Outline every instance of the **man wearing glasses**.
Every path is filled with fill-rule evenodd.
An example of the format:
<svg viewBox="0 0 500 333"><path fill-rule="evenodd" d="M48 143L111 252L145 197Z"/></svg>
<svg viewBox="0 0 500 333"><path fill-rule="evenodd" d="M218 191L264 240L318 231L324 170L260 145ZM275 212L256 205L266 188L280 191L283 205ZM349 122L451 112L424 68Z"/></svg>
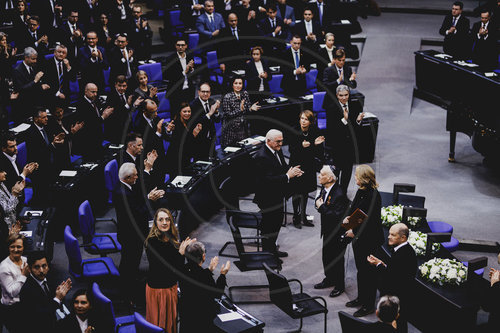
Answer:
<svg viewBox="0 0 500 333"><path fill-rule="evenodd" d="M176 52L167 59L165 72L163 73L163 77L168 78L169 81L167 93L166 97L170 100L171 110L171 115L172 119L177 114L181 102L190 102L194 97L194 87L192 75L194 70L194 61L192 55L186 53L187 48L188 46L185 38L182 37L177 39L175 46Z"/></svg>

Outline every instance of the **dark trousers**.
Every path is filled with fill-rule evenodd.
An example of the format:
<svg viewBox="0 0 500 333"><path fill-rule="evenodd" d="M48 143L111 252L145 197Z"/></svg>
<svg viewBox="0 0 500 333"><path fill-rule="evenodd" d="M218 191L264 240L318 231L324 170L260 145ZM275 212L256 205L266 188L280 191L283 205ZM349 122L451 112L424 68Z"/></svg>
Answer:
<svg viewBox="0 0 500 333"><path fill-rule="evenodd" d="M122 246L121 257L119 268L121 283L123 294L131 300L135 301L134 296L138 286L138 272L143 250L143 241L139 239L135 239L119 240Z"/></svg>
<svg viewBox="0 0 500 333"><path fill-rule="evenodd" d="M352 175L353 163L352 161L338 161L340 162L335 162L336 172L336 174L339 179L339 184L344 194L347 194L347 192L350 181Z"/></svg>
<svg viewBox="0 0 500 333"><path fill-rule="evenodd" d="M8 329L9 333L23 332L22 328L23 314L22 309L20 303L16 303L12 305L6 305L0 304L1 318L1 322L2 320L4 326ZM2 326L0 323L0 332L2 328Z"/></svg>
<svg viewBox="0 0 500 333"><path fill-rule="evenodd" d="M262 240L263 251L264 250L272 253L276 252L276 241L280 230L284 215L283 210L283 204L281 203L269 208L260 207L262 210L262 226L261 230L262 236L267 237Z"/></svg>
<svg viewBox="0 0 500 333"><path fill-rule="evenodd" d="M323 237L322 258L325 276L325 280L334 285L338 289L345 289L345 272L344 265L345 245L341 241L340 237L346 231L340 228L337 232L326 233Z"/></svg>
<svg viewBox="0 0 500 333"><path fill-rule="evenodd" d="M307 221L306 208L307 207L308 193L301 193L299 194L295 194L292 199L293 208L294 214L294 223L300 223L300 221L305 222ZM300 215L300 220L299 218Z"/></svg>
<svg viewBox="0 0 500 333"><path fill-rule="evenodd" d="M375 302L377 287L377 281L376 268L369 264L367 260L367 256L374 253L374 250L361 248L361 249L354 244L353 249L357 271L357 276L358 298L361 304L365 307L371 309L375 307Z"/></svg>

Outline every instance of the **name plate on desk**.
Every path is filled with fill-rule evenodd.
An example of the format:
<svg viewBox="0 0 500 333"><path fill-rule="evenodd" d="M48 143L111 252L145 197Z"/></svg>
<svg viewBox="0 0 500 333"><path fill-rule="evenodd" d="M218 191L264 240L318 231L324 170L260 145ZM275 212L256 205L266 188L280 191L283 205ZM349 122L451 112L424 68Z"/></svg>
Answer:
<svg viewBox="0 0 500 333"><path fill-rule="evenodd" d="M171 183L175 186L179 188L181 188L185 186L192 178L193 177L187 176L176 176L172 182Z"/></svg>
<svg viewBox="0 0 500 333"><path fill-rule="evenodd" d="M352 23L348 20L342 19L341 22L343 24L350 24Z"/></svg>
<svg viewBox="0 0 500 333"><path fill-rule="evenodd" d="M256 145L262 142L264 142L263 141L257 138L246 138L246 139L239 141L238 144L245 145Z"/></svg>

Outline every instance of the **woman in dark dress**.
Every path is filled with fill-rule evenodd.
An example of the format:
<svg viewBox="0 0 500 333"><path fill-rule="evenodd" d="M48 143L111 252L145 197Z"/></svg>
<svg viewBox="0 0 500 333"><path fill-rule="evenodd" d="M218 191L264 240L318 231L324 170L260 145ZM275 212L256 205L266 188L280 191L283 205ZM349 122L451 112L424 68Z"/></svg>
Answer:
<svg viewBox="0 0 500 333"><path fill-rule="evenodd" d="M14 31L17 36L22 36L24 32L27 28L26 23L29 16L29 12L27 2L24 0L18 0L16 8L12 18L13 25L14 27ZM24 50L20 50L21 53Z"/></svg>
<svg viewBox="0 0 500 333"><path fill-rule="evenodd" d="M147 275L146 294L146 320L155 325L163 328L169 333L176 332L177 304L177 284L184 266L184 254L186 246L192 242L189 237L180 244L177 228L174 223L174 219L170 211L164 208L161 208L156 211L154 218L154 223L145 242L146 252L149 264L149 270Z"/></svg>
<svg viewBox="0 0 500 333"><path fill-rule="evenodd" d="M376 267L370 265L367 260L368 255L377 252L384 242L384 238L381 221L381 198L377 188L378 186L373 169L367 165L360 165L356 168L355 175L356 183L359 187L353 200L347 216L342 223L349 224L349 216L358 208L364 212L368 216L359 226L347 231L345 236L352 238L352 243L357 271L357 275L358 297L354 300L346 303L346 307L362 307L353 314L357 317L362 317L375 311L375 300L377 287L376 282L377 282Z"/></svg>
<svg viewBox="0 0 500 333"><path fill-rule="evenodd" d="M101 13L99 17L99 21L96 25L96 31L98 38L98 45L104 48L108 53L114 46L114 33L110 27L108 17L106 13Z"/></svg>
<svg viewBox="0 0 500 333"><path fill-rule="evenodd" d="M191 109L188 103L183 102L180 107L180 111L173 121L167 125L167 132L170 132L170 128L172 128L171 132L170 143L166 156L167 171L170 175L171 179L183 171L190 163L192 157L196 155L197 143L197 137L203 126L199 123L195 123L191 118Z"/></svg>
<svg viewBox="0 0 500 333"><path fill-rule="evenodd" d="M306 226L314 226L311 222L307 221L306 209L308 197L308 193L316 190L316 158L321 158L323 155L323 143L326 139L319 134L319 130L316 125L313 112L309 110L305 110L300 113L299 120L299 126L293 134L289 141L290 161L290 165L300 165L301 169L305 173L300 177L295 178L293 183L294 195L292 200L294 213L293 222L296 228L301 228L301 222Z"/></svg>
<svg viewBox="0 0 500 333"><path fill-rule="evenodd" d="M140 69L136 74L136 78L139 86L134 90L133 98L134 102L139 97L143 99L143 100L148 99L152 99L158 106L160 102L157 96L157 88L151 85L148 85L148 77L146 72Z"/></svg>
<svg viewBox="0 0 500 333"><path fill-rule="evenodd" d="M268 65L267 61L262 59L264 52L261 46L256 46L251 49L250 56L251 54L251 60L248 61L246 65L245 72L247 83L246 89L250 95L252 102L259 101L269 96L270 94L269 82L272 78L272 75Z"/></svg>
<svg viewBox="0 0 500 333"><path fill-rule="evenodd" d="M0 130L4 131L8 130L8 123L6 105L10 103L10 94L9 87L12 76L12 67L16 61L15 57L17 50L16 48L12 48L8 43L7 37L8 37L6 33L0 31Z"/></svg>
<svg viewBox="0 0 500 333"><path fill-rule="evenodd" d="M61 320L57 322L57 327L56 332L63 333L95 333L108 331L98 323L98 315L93 312L91 298L86 289L79 289L74 293L72 300L73 309L72 313ZM112 327L107 329L113 329Z"/></svg>
<svg viewBox="0 0 500 333"><path fill-rule="evenodd" d="M249 136L248 123L245 118L245 114L251 111L255 111L259 109L258 102L251 104L248 92L243 90L243 78L236 76L231 80L232 92L228 93L223 97L222 103L221 122L222 120L221 142L221 146L225 147L233 145Z"/></svg>

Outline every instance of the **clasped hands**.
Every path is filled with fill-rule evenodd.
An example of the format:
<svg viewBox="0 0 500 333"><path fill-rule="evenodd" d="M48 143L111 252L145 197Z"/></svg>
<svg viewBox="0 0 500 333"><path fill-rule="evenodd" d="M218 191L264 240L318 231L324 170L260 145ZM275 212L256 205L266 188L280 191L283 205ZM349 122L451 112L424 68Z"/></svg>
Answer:
<svg viewBox="0 0 500 333"><path fill-rule="evenodd" d="M298 166L291 167L286 173L290 179L295 177L299 177L303 175L304 171L303 172L300 168L300 165L296 165Z"/></svg>

